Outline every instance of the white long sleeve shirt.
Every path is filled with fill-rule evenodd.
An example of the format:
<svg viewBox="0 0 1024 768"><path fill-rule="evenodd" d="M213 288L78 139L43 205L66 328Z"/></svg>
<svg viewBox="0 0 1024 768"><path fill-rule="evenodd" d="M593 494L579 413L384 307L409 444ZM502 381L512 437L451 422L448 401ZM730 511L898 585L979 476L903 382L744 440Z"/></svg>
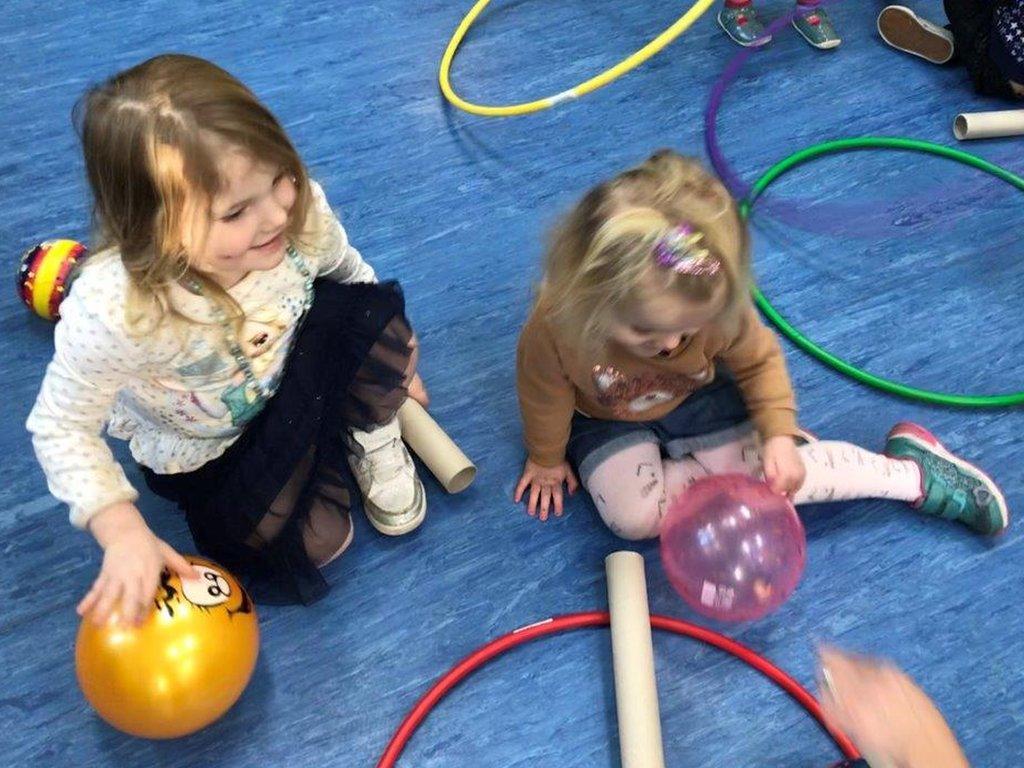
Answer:
<svg viewBox="0 0 1024 768"><path fill-rule="evenodd" d="M88 262L61 306L61 319L55 330L55 351L27 424L51 493L69 505L71 523L83 528L94 514L112 504L138 498L101 433L128 441L135 460L159 473L189 472L220 456L239 436L252 411L245 395L243 371L225 346L225 328L214 319L211 301L175 285L168 299L191 322L163 322L145 336L129 334L124 320L129 277L117 253L103 253ZM276 392L304 308L305 279L288 257L272 270L252 272L228 291L246 315L239 342L263 391ZM375 273L349 241L320 187L312 183L313 216L317 217L317 243L297 252L311 274L344 283L376 281Z"/></svg>

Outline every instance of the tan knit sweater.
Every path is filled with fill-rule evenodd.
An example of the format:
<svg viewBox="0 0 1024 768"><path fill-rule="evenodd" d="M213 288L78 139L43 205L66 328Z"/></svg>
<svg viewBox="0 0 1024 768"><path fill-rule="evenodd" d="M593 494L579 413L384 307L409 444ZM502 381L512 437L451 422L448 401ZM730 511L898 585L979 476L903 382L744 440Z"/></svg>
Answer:
<svg viewBox="0 0 1024 768"><path fill-rule="evenodd" d="M525 442L531 459L542 466L556 466L564 460L574 410L593 418L624 421L648 421L660 419L676 408L690 393L715 379L715 362L724 362L735 378L756 427L763 438L797 434L796 404L781 349L775 334L764 325L753 306L744 311L733 334L711 327L685 339L668 357L640 358L613 344L599 357L580 354L578 344L572 344L556 335L542 303L535 308L520 334L517 359L517 386L524 427Z"/></svg>

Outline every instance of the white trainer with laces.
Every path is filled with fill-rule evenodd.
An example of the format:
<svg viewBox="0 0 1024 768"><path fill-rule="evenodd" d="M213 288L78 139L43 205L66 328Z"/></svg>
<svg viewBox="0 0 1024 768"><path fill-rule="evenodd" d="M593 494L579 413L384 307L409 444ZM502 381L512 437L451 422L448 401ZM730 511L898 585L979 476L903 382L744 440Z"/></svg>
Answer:
<svg viewBox="0 0 1024 768"><path fill-rule="evenodd" d="M348 441L350 450L349 463L363 496L366 514L372 526L385 535L396 536L411 532L420 526L426 515L426 496L411 457L402 439L397 417L390 422L371 431L351 430Z"/></svg>

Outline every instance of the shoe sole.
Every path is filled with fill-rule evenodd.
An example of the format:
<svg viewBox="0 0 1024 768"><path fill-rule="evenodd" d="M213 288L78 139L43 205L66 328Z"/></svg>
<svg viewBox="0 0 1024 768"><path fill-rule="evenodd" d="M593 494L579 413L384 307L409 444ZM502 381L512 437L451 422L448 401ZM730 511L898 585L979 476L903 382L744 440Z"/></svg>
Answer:
<svg viewBox="0 0 1024 768"><path fill-rule="evenodd" d="M901 6L890 6L883 9L879 15L876 24L879 34L886 43L896 49L917 56L935 64L944 64L949 62L954 54L954 44L943 34L945 31L922 19L909 9Z"/></svg>
<svg viewBox="0 0 1024 768"><path fill-rule="evenodd" d="M746 48L757 48L762 47L770 43L772 40L772 35L765 35L749 42L743 42L732 35L729 30L721 20L721 18L717 18L717 23L731 40L736 44Z"/></svg>
<svg viewBox="0 0 1024 768"><path fill-rule="evenodd" d="M389 536L399 536L409 533L417 528L423 523L426 513L426 503L425 492L421 483L417 481L418 509L414 517L404 523L397 525L390 525L377 519L371 509L372 505L364 501L366 516L371 525L380 533ZM382 512L380 516L386 516Z"/></svg>
<svg viewBox="0 0 1024 768"><path fill-rule="evenodd" d="M893 427L887 438L899 437L908 440L924 450L937 454L985 482L988 486L997 500L1001 518L1002 528L990 535L996 536L1005 532L1009 528L1010 516L1008 506L999 486L989 476L976 466L954 455L931 433L925 428L911 422L901 422Z"/></svg>

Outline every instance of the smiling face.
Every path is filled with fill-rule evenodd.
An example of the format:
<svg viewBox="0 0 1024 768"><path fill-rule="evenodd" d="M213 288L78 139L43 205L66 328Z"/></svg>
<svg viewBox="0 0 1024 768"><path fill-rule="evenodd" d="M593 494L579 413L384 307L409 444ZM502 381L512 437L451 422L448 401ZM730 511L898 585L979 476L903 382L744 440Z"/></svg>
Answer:
<svg viewBox="0 0 1024 768"><path fill-rule="evenodd" d="M218 571L205 565L195 565L199 577L181 579L182 594L185 599L195 605L207 608L227 603L231 597L232 591L229 581Z"/></svg>
<svg viewBox="0 0 1024 768"><path fill-rule="evenodd" d="M637 297L617 308L609 328L610 339L632 354L644 358L667 356L684 342L686 338L695 334L715 320L724 309L726 292L724 284L718 285L707 301L698 302L684 297L676 290L658 284L653 274L643 284Z"/></svg>
<svg viewBox="0 0 1024 768"><path fill-rule="evenodd" d="M195 567L196 575L184 578L165 569L161 575L161 582L156 599L156 608L170 618L199 620L201 616L211 617L221 615L231 618L240 615L254 615L252 600L237 579L212 562L198 557L188 556L188 560ZM199 609L199 613L193 612L193 608Z"/></svg>
<svg viewBox="0 0 1024 768"><path fill-rule="evenodd" d="M234 286L250 272L273 269L282 261L285 251L285 230L296 199L296 187L291 175L281 168L257 161L239 150L228 150L218 165L223 182L222 188L211 202L208 229L201 243L191 250L195 267L225 288Z"/></svg>

